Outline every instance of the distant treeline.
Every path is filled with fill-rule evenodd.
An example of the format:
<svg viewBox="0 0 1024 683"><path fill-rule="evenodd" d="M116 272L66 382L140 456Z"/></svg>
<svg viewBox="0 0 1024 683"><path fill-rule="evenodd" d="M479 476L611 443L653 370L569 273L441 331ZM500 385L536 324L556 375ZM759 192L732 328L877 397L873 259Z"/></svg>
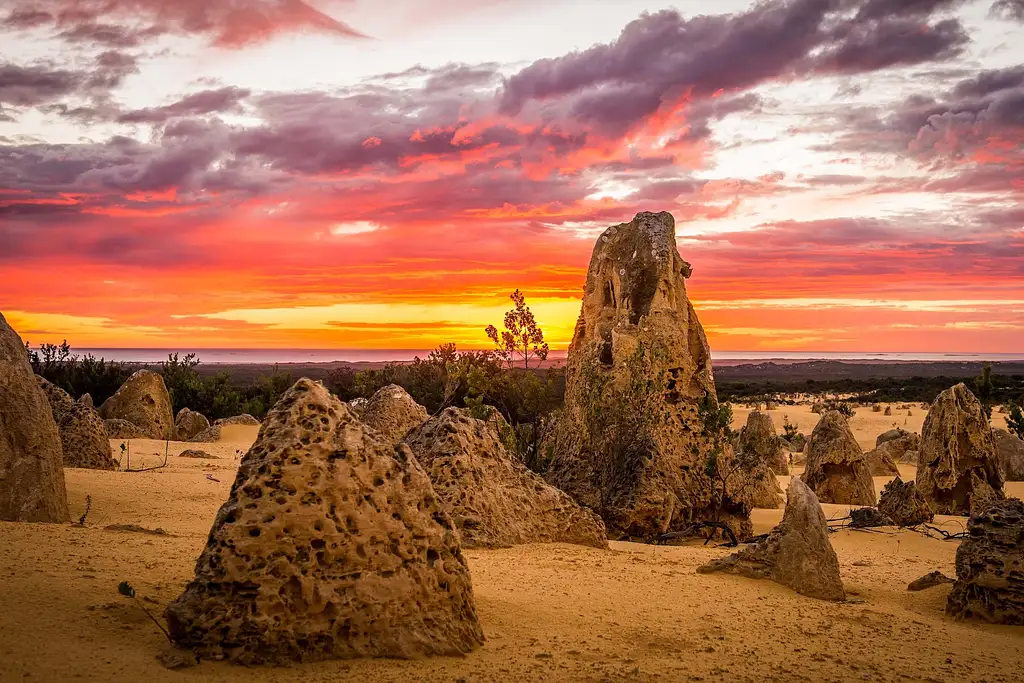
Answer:
<svg viewBox="0 0 1024 683"><path fill-rule="evenodd" d="M399 384L432 415L448 406L467 407L478 411L484 406L494 407L516 431L526 458L535 452L548 415L562 406L565 387L565 370L561 367L527 370L509 365L491 352L459 352L453 344L444 344L422 359L359 370L351 366L302 368L301 374L321 381L343 401L370 396L383 386ZM66 343L26 349L35 372L77 397L89 392L97 406L110 397L135 370L147 367L163 374L175 411L187 407L215 419L246 413L262 418L298 377L275 366L233 366L228 370L201 366L193 353L182 358L175 354L159 365L138 365L73 354ZM850 395L855 402L930 402L943 390L965 380L974 391L973 378L965 375L975 367L954 365L958 375L895 377L874 376L890 371L908 371L907 366L861 365L813 362L808 364L731 366L715 372L719 401L746 402L775 399L784 394ZM1024 402L1024 373L1002 374L999 369L1021 370L1021 364L999 364L993 365L988 403ZM827 379L806 379L806 373L816 370L824 375L841 375Z"/></svg>

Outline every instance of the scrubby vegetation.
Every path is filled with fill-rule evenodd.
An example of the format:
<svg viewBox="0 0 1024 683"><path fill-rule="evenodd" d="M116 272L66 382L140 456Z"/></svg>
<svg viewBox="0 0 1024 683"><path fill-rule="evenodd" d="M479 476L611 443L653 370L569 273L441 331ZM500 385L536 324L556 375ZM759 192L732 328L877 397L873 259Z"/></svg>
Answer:
<svg viewBox="0 0 1024 683"><path fill-rule="evenodd" d="M114 394L117 390L136 368L122 362L108 361L103 358L98 359L89 354L83 356L72 353L68 343L65 339L61 345L43 344L34 350L26 341L26 350L34 373L43 377L53 384L63 389L75 399L88 392L97 406Z"/></svg>

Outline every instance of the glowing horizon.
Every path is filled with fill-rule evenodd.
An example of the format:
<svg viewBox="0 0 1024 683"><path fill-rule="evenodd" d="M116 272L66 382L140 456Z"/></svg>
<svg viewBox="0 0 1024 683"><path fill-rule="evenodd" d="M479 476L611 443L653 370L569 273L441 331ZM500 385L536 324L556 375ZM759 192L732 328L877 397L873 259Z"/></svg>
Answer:
<svg viewBox="0 0 1024 683"><path fill-rule="evenodd" d="M610 0L599 14L579 0L397 0L386 16L366 0L252 0L244 17L226 0L40 0L15 4L0 20L8 60L0 71L0 310L32 345L66 339L77 348L429 349L450 341L465 349L489 348L482 328L501 322L511 290L522 289L553 349L565 349L573 332L594 238L642 210L673 212L680 254L695 267L687 288L714 351L1014 352L1024 348L1024 153L1024 45L1015 39L1024 16L990 0L716 1L683 0L676 11L646 0Z"/></svg>

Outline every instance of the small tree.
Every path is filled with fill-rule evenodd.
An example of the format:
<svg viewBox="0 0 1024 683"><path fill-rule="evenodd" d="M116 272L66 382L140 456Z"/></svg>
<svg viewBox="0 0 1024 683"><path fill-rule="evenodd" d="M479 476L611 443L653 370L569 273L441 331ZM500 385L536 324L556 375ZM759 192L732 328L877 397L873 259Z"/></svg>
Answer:
<svg viewBox="0 0 1024 683"><path fill-rule="evenodd" d="M1008 406L1008 414L1005 419L1008 430L1015 434L1019 438L1024 439L1024 411L1021 406L1011 401Z"/></svg>
<svg viewBox="0 0 1024 683"><path fill-rule="evenodd" d="M991 419L994 388L991 364L985 363L982 369L982 375L974 379L975 394L981 403L987 419Z"/></svg>
<svg viewBox="0 0 1024 683"><path fill-rule="evenodd" d="M517 289L510 296L515 305L514 309L506 313L504 321L505 329L500 332L493 324L484 329L486 333L496 346L496 355L511 369L521 359L524 369L529 369L530 360L534 358L542 361L547 358L549 347L544 340L543 331L537 324L533 314L525 302L525 296Z"/></svg>

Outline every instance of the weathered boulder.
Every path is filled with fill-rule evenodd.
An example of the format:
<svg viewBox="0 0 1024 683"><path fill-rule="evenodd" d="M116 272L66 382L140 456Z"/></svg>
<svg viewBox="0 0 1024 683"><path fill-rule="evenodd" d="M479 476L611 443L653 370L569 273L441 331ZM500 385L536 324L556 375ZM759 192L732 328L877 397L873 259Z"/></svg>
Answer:
<svg viewBox="0 0 1024 683"><path fill-rule="evenodd" d="M789 475L788 457L776 432L771 416L766 412L755 410L748 415L747 423L740 429L737 447L739 453L745 455L756 455L757 459L770 467L777 475Z"/></svg>
<svg viewBox="0 0 1024 683"><path fill-rule="evenodd" d="M911 592L925 590L939 585L955 583L954 579L948 577L938 571L932 571L908 584L907 590Z"/></svg>
<svg viewBox="0 0 1024 683"><path fill-rule="evenodd" d="M895 525L892 519L875 507L863 507L850 510L850 528L869 528Z"/></svg>
<svg viewBox="0 0 1024 683"><path fill-rule="evenodd" d="M187 408L183 408L179 410L175 419L175 439L181 441L186 441L190 439L210 427L210 423L208 419L200 413Z"/></svg>
<svg viewBox="0 0 1024 683"><path fill-rule="evenodd" d="M415 401L401 386L392 384L378 389L368 401L362 416L363 422L380 432L390 443L396 443L402 439L408 431L429 419L426 409Z"/></svg>
<svg viewBox="0 0 1024 683"><path fill-rule="evenodd" d="M219 459L219 456L214 456L205 451L197 449L187 449L182 451L178 455L178 457L198 459Z"/></svg>
<svg viewBox="0 0 1024 683"><path fill-rule="evenodd" d="M110 470L117 469L118 464L113 458L108 435L104 422L93 408L83 403L75 402L65 413L58 427L62 445L64 467Z"/></svg>
<svg viewBox="0 0 1024 683"><path fill-rule="evenodd" d="M878 509L900 527L913 526L933 521L934 515L926 499L920 494L914 482L904 482L897 476L883 488L878 504Z"/></svg>
<svg viewBox="0 0 1024 683"><path fill-rule="evenodd" d="M466 653L484 642L477 617L468 567L461 553L459 536L426 475L406 445L393 446L361 422L319 383L303 378L287 391L267 416L258 439L241 462L229 499L216 514L207 545L197 561L195 578L165 612L173 641L208 659L225 658L243 664L274 664L350 657L400 657Z"/></svg>
<svg viewBox="0 0 1024 683"><path fill-rule="evenodd" d="M886 431L876 437L876 448L886 442L912 436L913 433L901 428L895 428Z"/></svg>
<svg viewBox="0 0 1024 683"><path fill-rule="evenodd" d="M890 406L886 406L883 413L884 416L891 416L892 414L892 407Z"/></svg>
<svg viewBox="0 0 1024 683"><path fill-rule="evenodd" d="M54 420L58 425L68 410L73 406L75 402L69 394L63 389L45 379L39 375L35 375L35 379L40 389L42 389L47 399Z"/></svg>
<svg viewBox="0 0 1024 683"><path fill-rule="evenodd" d="M1024 481L1024 441L1004 429L994 428L992 432L997 461L1005 481Z"/></svg>
<svg viewBox="0 0 1024 683"><path fill-rule="evenodd" d="M188 439L185 441L192 443L213 443L219 441L222 436L220 425L211 425L211 426Z"/></svg>
<svg viewBox="0 0 1024 683"><path fill-rule="evenodd" d="M838 559L829 541L826 519L816 496L798 477L792 477L787 493L787 503L782 521L761 541L724 558L717 559L698 568L698 572L704 574L722 571L757 579L769 579L791 588L797 592L811 597L828 600L845 600L845 593L840 576Z"/></svg>
<svg viewBox="0 0 1024 683"><path fill-rule="evenodd" d="M551 457L546 479L601 515L611 532L649 539L667 532L682 531L696 521L723 519L740 538L750 534L749 509L742 501L720 499L706 470L713 443L724 437L712 418L718 409L707 340L686 292L685 280L691 269L676 250L674 221L670 213L638 213L632 222L610 227L597 240L589 267L581 311L568 352L565 405L542 449Z"/></svg>
<svg viewBox="0 0 1024 683"><path fill-rule="evenodd" d="M143 430L134 424L126 420L120 419L103 419L106 432L109 439L141 439L150 438Z"/></svg>
<svg viewBox="0 0 1024 683"><path fill-rule="evenodd" d="M214 423L214 425L221 426L231 425L254 426L259 427L261 424L260 420L249 414L244 413L239 415L218 419Z"/></svg>
<svg viewBox="0 0 1024 683"><path fill-rule="evenodd" d="M933 403L923 423L916 480L918 488L937 514L966 515L970 513L975 481L985 483L978 495L1003 497L1003 478L998 465L992 433L981 404L965 385L961 383L940 393Z"/></svg>
<svg viewBox="0 0 1024 683"><path fill-rule="evenodd" d="M403 438L430 477L435 491L460 530L464 547L501 547L524 543L562 542L607 548L607 539L604 524L595 513L578 505L566 494L547 483L508 452L499 432L500 425L509 428L499 414L487 421L473 418L467 410L451 407L415 428Z"/></svg>
<svg viewBox="0 0 1024 683"><path fill-rule="evenodd" d="M0 521L49 522L65 522L70 520L62 462L62 453L59 433L48 398L37 382L28 359L24 343L0 312Z"/></svg>
<svg viewBox="0 0 1024 683"><path fill-rule="evenodd" d="M77 402L95 409L94 401L90 393L86 393L79 397Z"/></svg>
<svg viewBox="0 0 1024 683"><path fill-rule="evenodd" d="M905 449L901 450L898 446L894 447L893 444L898 444L900 441L888 441L864 454L864 459L869 471L872 476L898 476L899 472L896 462L904 455Z"/></svg>
<svg viewBox="0 0 1024 683"><path fill-rule="evenodd" d="M998 502L983 512L972 516L968 523L968 538L962 542L956 553L956 581L947 599L946 613L958 618L976 617L992 623L1024 625L1024 518L1024 504L1018 499L1009 499Z"/></svg>
<svg viewBox="0 0 1024 683"><path fill-rule="evenodd" d="M900 460L900 464L907 464L917 466L919 458L919 450L907 450L903 455Z"/></svg>
<svg viewBox="0 0 1024 683"><path fill-rule="evenodd" d="M806 466L802 479L815 493L821 502L867 506L873 506L876 501L873 480L862 450L855 438L845 418L837 410L824 413L815 427L808 443Z"/></svg>
<svg viewBox="0 0 1024 683"><path fill-rule="evenodd" d="M148 370L139 370L132 374L116 392L100 406L99 413L105 419L125 419L138 427L151 439L169 439L174 437L174 417L172 411L170 397L161 375Z"/></svg>
<svg viewBox="0 0 1024 683"><path fill-rule="evenodd" d="M1003 493L992 488L987 482L980 478L976 472L971 472L971 490L969 514L973 515L982 513L1005 498Z"/></svg>

